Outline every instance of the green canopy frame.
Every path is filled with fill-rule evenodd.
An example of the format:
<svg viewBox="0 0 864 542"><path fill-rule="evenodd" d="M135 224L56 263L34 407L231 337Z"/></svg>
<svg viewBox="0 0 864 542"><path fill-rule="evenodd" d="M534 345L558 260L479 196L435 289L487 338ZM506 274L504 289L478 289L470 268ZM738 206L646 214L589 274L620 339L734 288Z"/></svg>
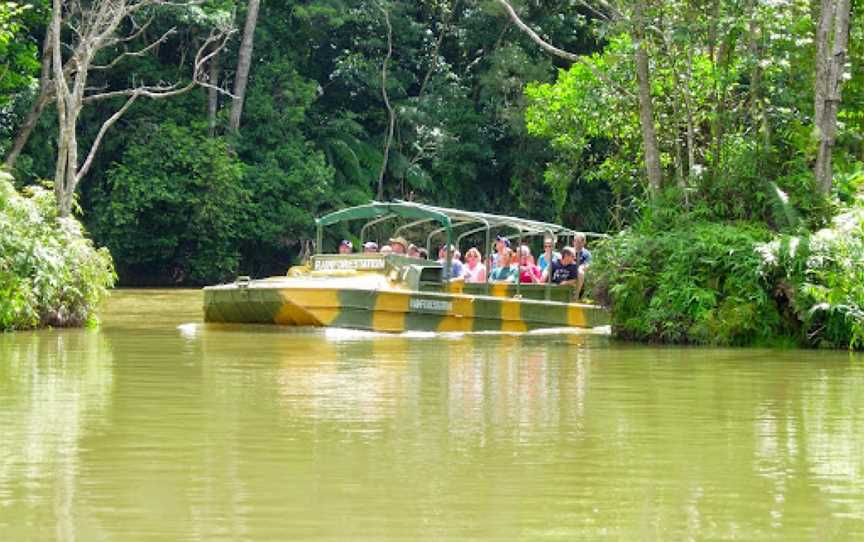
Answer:
<svg viewBox="0 0 864 542"><path fill-rule="evenodd" d="M399 200L391 202L372 202L368 204L343 209L316 219L316 254L321 254L323 239L323 228L337 223L354 220L365 219L369 221L361 230L361 243L368 226L395 218L406 218L414 221L398 228L397 233L425 223L436 222L440 225L427 236L427 250L431 250L431 238L443 232L446 237L446 264L443 271L445 280L449 278L452 265L454 228L477 224L476 228L462 233L459 237L459 242L468 234L486 231L486 248L491 259L491 233L493 229L498 230L506 229L518 232L507 237L518 238L520 245L523 238L538 235L546 235L555 240L562 238L571 238L579 233L592 237L608 237L604 235L577 231L557 224L499 215L440 207Z"/></svg>
<svg viewBox="0 0 864 542"><path fill-rule="evenodd" d="M417 220L426 220L438 222L446 233L448 247L452 242L452 229L453 225L450 216L435 209L413 203L397 201L388 203L376 202L344 209L337 211L316 219L316 254L321 254L324 227L342 222L360 219L379 221L383 218L392 217L399 217ZM447 264L443 270L444 278L448 280L452 263L452 252L447 250Z"/></svg>

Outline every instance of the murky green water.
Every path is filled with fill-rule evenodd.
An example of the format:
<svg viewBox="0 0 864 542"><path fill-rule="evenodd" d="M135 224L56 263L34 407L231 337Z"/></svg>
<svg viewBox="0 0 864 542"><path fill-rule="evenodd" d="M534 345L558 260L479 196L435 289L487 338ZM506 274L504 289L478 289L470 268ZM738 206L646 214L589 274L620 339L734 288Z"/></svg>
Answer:
<svg viewBox="0 0 864 542"><path fill-rule="evenodd" d="M646 348L614 344L604 337L567 335L515 336L386 336L334 331L293 332L265 327L216 327L200 325L199 291L127 291L114 293L99 331L68 330L0 335L0 540L81 540L502 539L850 539L864 537L864 359L844 353Z"/></svg>

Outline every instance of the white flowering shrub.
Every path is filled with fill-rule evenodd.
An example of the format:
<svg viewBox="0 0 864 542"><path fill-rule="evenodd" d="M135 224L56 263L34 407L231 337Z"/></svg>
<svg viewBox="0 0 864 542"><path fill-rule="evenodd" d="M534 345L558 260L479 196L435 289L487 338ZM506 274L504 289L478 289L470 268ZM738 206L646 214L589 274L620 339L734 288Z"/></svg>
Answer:
<svg viewBox="0 0 864 542"><path fill-rule="evenodd" d="M813 346L837 347L864 350L864 206L859 202L834 218L830 226L805 236L783 236L757 248L762 257L762 274L776 285L777 295L785 298L792 310L796 313L804 340Z"/></svg>

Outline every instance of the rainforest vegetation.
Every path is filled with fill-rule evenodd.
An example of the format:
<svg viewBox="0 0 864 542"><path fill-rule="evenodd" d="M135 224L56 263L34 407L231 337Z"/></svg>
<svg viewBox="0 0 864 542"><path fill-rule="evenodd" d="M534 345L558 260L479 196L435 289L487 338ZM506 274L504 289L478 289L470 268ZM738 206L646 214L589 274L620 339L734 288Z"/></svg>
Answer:
<svg viewBox="0 0 864 542"><path fill-rule="evenodd" d="M0 3L0 152L21 196L5 188L6 197L35 204L53 191L53 208L39 207L54 228L80 219L96 244L110 250L122 285L198 285L245 273L259 276L283 271L313 235L313 217L336 208L378 199L399 198L561 222L577 229L609 233L612 238L596 246L589 294L613 307L614 331L621 337L659 342L736 344L777 343L852 348L864 347L864 229L861 193L864 186L864 2L857 0L224 0L163 2L156 0L37 0ZM10 264L19 248L0 244L0 277L22 272ZM110 260L100 251L98 263L100 289L113 281Z"/></svg>

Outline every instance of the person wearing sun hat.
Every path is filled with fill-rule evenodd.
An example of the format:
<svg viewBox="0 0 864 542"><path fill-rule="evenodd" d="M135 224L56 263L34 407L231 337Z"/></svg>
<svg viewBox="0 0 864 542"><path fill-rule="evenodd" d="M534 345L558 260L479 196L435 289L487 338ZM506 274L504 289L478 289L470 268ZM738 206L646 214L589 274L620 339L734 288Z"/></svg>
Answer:
<svg viewBox="0 0 864 542"><path fill-rule="evenodd" d="M379 248L377 243L373 241L368 241L363 244L363 252L368 254L371 253L377 253Z"/></svg>
<svg viewBox="0 0 864 542"><path fill-rule="evenodd" d="M353 254L353 243L349 240L341 240L339 247L339 254Z"/></svg>
<svg viewBox="0 0 864 542"><path fill-rule="evenodd" d="M392 253L398 255L405 255L407 248L409 243L405 239L400 237L389 238L388 242L392 250Z"/></svg>

